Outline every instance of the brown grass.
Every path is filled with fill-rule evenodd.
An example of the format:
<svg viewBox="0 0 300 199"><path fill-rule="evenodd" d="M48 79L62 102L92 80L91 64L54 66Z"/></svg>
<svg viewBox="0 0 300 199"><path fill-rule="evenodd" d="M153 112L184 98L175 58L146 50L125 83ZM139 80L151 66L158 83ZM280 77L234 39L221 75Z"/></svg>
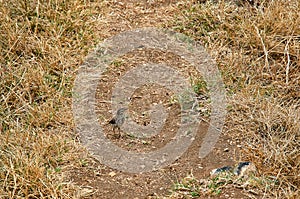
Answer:
<svg viewBox="0 0 300 199"><path fill-rule="evenodd" d="M89 49L93 48L97 39L93 33L95 26L95 13L105 13L101 3L94 4L87 1L30 1L24 0L22 1L0 1L0 83L1 87L0 120L0 198L74 198L79 197L78 187L70 183L65 183L63 174L70 166L80 164L80 155L82 150L75 142L76 138L73 132L71 101L73 81L77 68Z"/></svg>
<svg viewBox="0 0 300 199"><path fill-rule="evenodd" d="M83 194L80 188L71 182L67 182L64 175L70 168L83 164L86 154L76 141L71 109L72 88L76 70L87 53L105 36L111 34L106 26L107 2L77 0L69 1L60 0L56 1L0 0L0 154L0 198L79 198ZM260 4L262 8L258 8L221 1L217 3L196 4L186 10L173 23L164 25L187 34L200 41L216 59L223 76L228 94L229 104L228 108L229 112L226 125L228 133L234 137L239 136L245 147L240 159L253 161L258 167L262 176L274 176L279 183L275 185L270 183L268 188L261 186L262 192L281 198L295 198L299 195L300 161L299 149L300 115L300 71L300 1L270 0Z"/></svg>
<svg viewBox="0 0 300 199"><path fill-rule="evenodd" d="M287 1L279 0L277 1L265 1L258 7L254 7L247 4L236 4L231 1L215 3L196 4L189 9L184 11L174 24L175 29L194 37L204 45L216 59L219 67L222 72L228 93L229 102L227 124L227 132L235 138L239 138L244 147L240 159L253 161L258 167L262 176L272 176L280 182L275 186L270 184L266 192L274 197L281 198L294 198L299 195L300 146L299 138L300 134L300 26L300 2L296 0Z"/></svg>

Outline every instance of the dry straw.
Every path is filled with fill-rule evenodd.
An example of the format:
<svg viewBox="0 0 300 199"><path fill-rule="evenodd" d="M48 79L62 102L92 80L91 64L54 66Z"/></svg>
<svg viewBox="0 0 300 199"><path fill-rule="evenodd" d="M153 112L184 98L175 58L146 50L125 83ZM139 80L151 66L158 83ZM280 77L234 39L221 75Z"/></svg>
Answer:
<svg viewBox="0 0 300 199"><path fill-rule="evenodd" d="M77 68L90 49L107 34L107 28L97 32L100 23L102 28L106 22L103 16L108 16L105 1L97 2L79 0L69 1L38 1L16 0L8 1L0 0L0 134L0 198L79 198L81 193L76 185L66 182L63 174L72 167L80 166L81 160L85 158L80 147L76 143L71 112L71 92ZM197 4L182 12L172 23L164 25L187 34L201 41L216 59L224 79L230 103L226 126L230 135L234 138L240 137L244 147L242 154L243 159L254 162L263 176L274 176L278 183L260 187L261 191L279 198L296 198L299 194L300 158L299 151L300 74L300 0L265 0L257 7L246 4L237 4L233 1L209 1Z"/></svg>
<svg viewBox="0 0 300 199"><path fill-rule="evenodd" d="M242 143L244 149L241 155L243 160L253 161L258 166L262 176L267 176L277 179L266 185L261 185L261 191L279 198L294 198L299 195L300 157L300 67L300 2L296 0L287 1L279 0L260 1L258 6L248 4L243 1L222 1L214 4L210 1L200 4L195 4L192 8L185 10L174 24L176 29L190 35L202 42L216 59L223 76L228 93L229 104L228 108L229 112L226 125L228 134Z"/></svg>
<svg viewBox="0 0 300 199"><path fill-rule="evenodd" d="M69 1L41 1L13 0L11 1L0 1L0 106L0 198L75 198L79 197L78 187L71 183L66 183L63 175L68 168L77 165L80 160L81 149L75 142L71 110L71 91L76 70L81 61L86 55L89 48L94 45L95 40L93 32L95 19L91 17L98 13L104 13L101 3L94 4L79 0Z"/></svg>

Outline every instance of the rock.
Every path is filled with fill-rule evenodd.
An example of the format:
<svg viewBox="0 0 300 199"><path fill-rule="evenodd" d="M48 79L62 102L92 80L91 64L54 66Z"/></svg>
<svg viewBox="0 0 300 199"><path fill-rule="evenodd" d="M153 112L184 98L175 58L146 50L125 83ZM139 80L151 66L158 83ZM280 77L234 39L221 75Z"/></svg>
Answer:
<svg viewBox="0 0 300 199"><path fill-rule="evenodd" d="M113 171L108 174L111 178L112 177L116 176L116 172Z"/></svg>

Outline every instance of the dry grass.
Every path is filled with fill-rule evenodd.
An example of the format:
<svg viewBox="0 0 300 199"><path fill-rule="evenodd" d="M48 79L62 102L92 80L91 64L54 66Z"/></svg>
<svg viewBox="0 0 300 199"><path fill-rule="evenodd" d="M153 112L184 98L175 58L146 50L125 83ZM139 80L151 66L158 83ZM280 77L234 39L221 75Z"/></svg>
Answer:
<svg viewBox="0 0 300 199"><path fill-rule="evenodd" d="M266 193L278 198L294 198L299 195L300 173L300 82L300 2L296 0L287 1L279 0L275 1L263 1L258 8L246 4L238 5L231 1L215 3L196 4L189 9L184 11L174 24L175 29L187 34L202 42L216 59L223 76L228 93L229 102L227 124L227 132L234 137L238 137L244 146L241 159L253 161L258 167L262 176L273 176L279 181L279 185L266 189Z"/></svg>
<svg viewBox="0 0 300 199"><path fill-rule="evenodd" d="M17 0L8 1L0 0L0 153L0 198L79 198L81 194L79 187L65 180L64 173L74 166L81 166L86 153L76 144L71 109L72 88L77 68L83 59L99 40L103 39L101 34L109 35L108 30L98 28L105 28L107 7L106 2L97 2L85 0L75 0L71 1ZM181 16L172 24L165 25L185 33L201 41L216 59L223 74L230 103L227 124L228 133L234 136L238 134L246 147L241 158L255 162L263 176L275 176L280 183L266 191L280 198L295 198L299 195L300 177L299 133L300 85L300 1L268 0L261 4L262 8L242 6L227 2L196 4L188 10L183 11ZM134 19L130 23L135 24ZM260 187L264 191L266 187Z"/></svg>
<svg viewBox="0 0 300 199"><path fill-rule="evenodd" d="M79 197L78 188L71 183L65 183L63 173L73 165L80 164L81 153L82 149L75 142L76 138L73 132L73 127L71 103L73 81L77 68L89 49L93 48L97 39L93 33L95 28L95 13L99 14L104 13L101 3L94 4L84 0L64 1L40 1L15 0L11 1L0 1L0 81L1 93L0 106L0 198L74 198Z"/></svg>

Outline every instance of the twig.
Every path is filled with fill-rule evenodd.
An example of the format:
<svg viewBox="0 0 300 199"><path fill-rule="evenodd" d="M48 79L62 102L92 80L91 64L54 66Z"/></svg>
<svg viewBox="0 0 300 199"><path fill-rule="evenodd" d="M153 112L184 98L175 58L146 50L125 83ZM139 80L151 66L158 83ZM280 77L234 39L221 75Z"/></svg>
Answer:
<svg viewBox="0 0 300 199"><path fill-rule="evenodd" d="M269 71L269 73L270 71L271 73L269 64L268 59L268 52L265 46L263 39L260 34L259 29L258 30L257 26L254 26L256 30L257 34L260 39L261 43L263 47L263 49L265 56L265 67L267 67Z"/></svg>
<svg viewBox="0 0 300 199"><path fill-rule="evenodd" d="M289 43L291 39L291 37L287 42L287 43L285 47L285 54L287 55L287 59L286 72L286 84L288 84L289 80L289 76L290 62L289 47Z"/></svg>

